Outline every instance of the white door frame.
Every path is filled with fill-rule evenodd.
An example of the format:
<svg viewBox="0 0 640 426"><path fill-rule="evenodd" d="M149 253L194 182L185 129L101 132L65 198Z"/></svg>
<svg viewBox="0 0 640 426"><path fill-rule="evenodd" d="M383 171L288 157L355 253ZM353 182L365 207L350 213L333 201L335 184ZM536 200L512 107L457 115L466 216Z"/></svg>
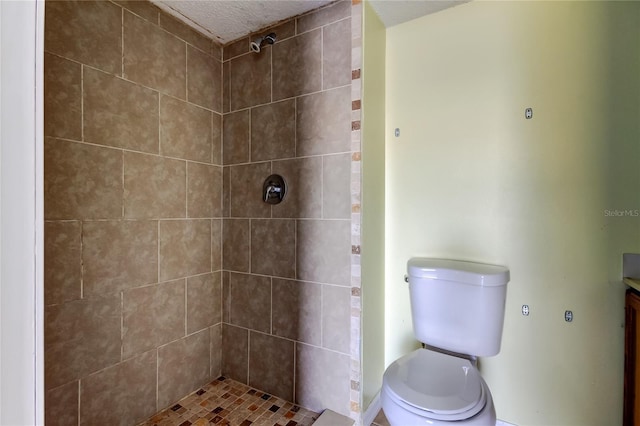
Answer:
<svg viewBox="0 0 640 426"><path fill-rule="evenodd" d="M43 275L43 67L44 0L30 0L26 1L0 1L0 425L40 425L44 424Z"/></svg>

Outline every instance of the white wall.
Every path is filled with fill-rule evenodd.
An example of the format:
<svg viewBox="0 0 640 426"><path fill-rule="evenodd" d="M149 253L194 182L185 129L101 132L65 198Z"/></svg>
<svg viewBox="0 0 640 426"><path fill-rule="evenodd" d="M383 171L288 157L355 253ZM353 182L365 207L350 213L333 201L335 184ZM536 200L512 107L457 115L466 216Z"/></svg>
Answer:
<svg viewBox="0 0 640 426"><path fill-rule="evenodd" d="M384 286L385 264L384 254L385 170L385 89L385 43L386 31L384 26L369 3L365 1L363 11L364 27L363 36L363 56L362 79L363 83L362 112L362 249L361 257L362 271L362 382L363 412L367 408L381 387L385 364L384 360L385 320L385 290Z"/></svg>
<svg viewBox="0 0 640 426"><path fill-rule="evenodd" d="M408 258L415 256L453 258L505 265L511 269L502 350L499 356L481 360L482 372L492 390L499 418L520 425L587 425L620 424L622 413L624 287L621 282L621 253L640 252L640 217L607 217L605 210L640 210L640 2L489 2L475 1L387 29L386 70L386 344L386 365L417 346L412 334L408 290L402 280ZM575 321L566 324L563 311L572 309ZM527 318L520 313L522 304L529 304L531 313ZM523 118L526 107L533 107L533 120ZM402 130L399 139L393 136L394 127Z"/></svg>
<svg viewBox="0 0 640 426"><path fill-rule="evenodd" d="M42 98L44 3L40 1L1 1L0 6L0 178L0 425L32 425L44 423L43 342L42 324L43 304L42 263L43 222L42 209L42 153L43 149Z"/></svg>

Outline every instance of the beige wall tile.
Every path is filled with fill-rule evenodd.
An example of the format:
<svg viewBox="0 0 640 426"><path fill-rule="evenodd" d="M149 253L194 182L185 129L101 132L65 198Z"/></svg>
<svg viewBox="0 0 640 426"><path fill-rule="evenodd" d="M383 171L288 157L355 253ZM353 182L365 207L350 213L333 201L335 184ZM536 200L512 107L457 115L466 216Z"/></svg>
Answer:
<svg viewBox="0 0 640 426"><path fill-rule="evenodd" d="M248 383L248 330L230 325L226 323L222 325L222 375L226 376L244 383Z"/></svg>
<svg viewBox="0 0 640 426"><path fill-rule="evenodd" d="M323 218L351 219L351 187L350 183L351 175L351 155L347 153L336 155L328 155L323 157Z"/></svg>
<svg viewBox="0 0 640 426"><path fill-rule="evenodd" d="M222 151L223 147L223 120L222 115L213 112L212 117L212 163L218 165L223 165L223 155Z"/></svg>
<svg viewBox="0 0 640 426"><path fill-rule="evenodd" d="M144 352L185 336L185 279L123 291L123 358L128 358L136 354Z"/></svg>
<svg viewBox="0 0 640 426"><path fill-rule="evenodd" d="M227 165L232 164L245 163L249 161L249 140L250 142L249 125L250 115L249 110L246 110L223 115L223 164Z"/></svg>
<svg viewBox="0 0 640 426"><path fill-rule="evenodd" d="M128 152L124 152L124 214L126 218L161 218L166 217L173 218L186 216L186 161L170 159L157 156Z"/></svg>
<svg viewBox="0 0 640 426"><path fill-rule="evenodd" d="M251 273L267 275L289 278L295 278L296 233L295 230L296 225L295 220L289 219L252 219L251 224Z"/></svg>
<svg viewBox="0 0 640 426"><path fill-rule="evenodd" d="M222 216L226 218L231 216L230 215L230 167L229 166L223 167L223 197Z"/></svg>
<svg viewBox="0 0 640 426"><path fill-rule="evenodd" d="M114 74L121 74L122 47L121 30L121 8L110 2L98 1L51 1L45 3L45 50L78 61Z"/></svg>
<svg viewBox="0 0 640 426"><path fill-rule="evenodd" d="M351 289L346 287L323 285L322 294L322 304L323 308L322 323L322 346L326 348L338 351L346 354L350 354L351 314Z"/></svg>
<svg viewBox="0 0 640 426"><path fill-rule="evenodd" d="M160 221L160 277L161 281L211 272L211 220L173 220L173 221Z"/></svg>
<svg viewBox="0 0 640 426"><path fill-rule="evenodd" d="M78 140L82 140L82 97L81 86L82 72L80 64L65 59L45 52L44 79L44 116L45 136L50 136Z"/></svg>
<svg viewBox="0 0 640 426"><path fill-rule="evenodd" d="M272 27L259 31L259 35L267 34L271 32L275 32L277 36L276 42L282 41L288 38L292 37L296 35L296 19L291 19L284 22L276 25Z"/></svg>
<svg viewBox="0 0 640 426"><path fill-rule="evenodd" d="M231 73L230 69L231 63L230 61L223 63L223 102L222 109L224 113L230 112L231 109L230 104L230 77Z"/></svg>
<svg viewBox="0 0 640 426"><path fill-rule="evenodd" d="M120 295L78 300L51 306L45 307L45 389L51 389L80 378L114 364L120 361L120 320L121 316Z"/></svg>
<svg viewBox="0 0 640 426"><path fill-rule="evenodd" d="M350 415L350 356L300 343L296 343L296 383L295 387L296 403L314 411L321 411L325 409L330 409L346 416Z"/></svg>
<svg viewBox="0 0 640 426"><path fill-rule="evenodd" d="M251 110L251 161L260 161L295 157L295 100L292 99L257 107Z"/></svg>
<svg viewBox="0 0 640 426"><path fill-rule="evenodd" d="M229 318L230 316L230 286L229 279L230 272L226 271L222 271L222 275L223 305L223 317L222 321L226 323L230 322Z"/></svg>
<svg viewBox="0 0 640 426"><path fill-rule="evenodd" d="M323 89L327 89L347 85L351 83L351 19L345 19L323 27Z"/></svg>
<svg viewBox="0 0 640 426"><path fill-rule="evenodd" d="M215 41L211 40L211 54L213 58L219 61L222 61L222 50L223 50L222 46Z"/></svg>
<svg viewBox="0 0 640 426"><path fill-rule="evenodd" d="M150 351L111 367L81 380L81 415L80 424L91 425L103 424L124 426L136 424L150 416L156 411L156 351Z"/></svg>
<svg viewBox="0 0 640 426"><path fill-rule="evenodd" d="M271 214L271 209L269 204L264 203L263 198L263 185L264 181L271 173L271 165L269 162L234 166L230 168L230 213L231 217L269 217Z"/></svg>
<svg viewBox="0 0 640 426"><path fill-rule="evenodd" d="M322 184L322 157L310 157L305 158L277 161L272 162L272 173L282 175L287 185L287 192L283 201L279 204L272 206L273 217L304 218L320 218L322 215L322 199L323 195Z"/></svg>
<svg viewBox="0 0 640 426"><path fill-rule="evenodd" d="M211 40L175 18L165 13L160 13L160 26L185 41L208 53L211 47Z"/></svg>
<svg viewBox="0 0 640 426"><path fill-rule="evenodd" d="M210 163L212 158L212 137L213 137L211 112L207 110L171 97L161 96L160 115L160 150L163 155L202 162Z"/></svg>
<svg viewBox="0 0 640 426"><path fill-rule="evenodd" d="M321 59L322 55L321 30L318 29L308 33L285 40L273 46L273 99L278 100L301 95L318 91L322 89L322 64ZM232 77L234 72L232 66Z"/></svg>
<svg viewBox="0 0 640 426"><path fill-rule="evenodd" d="M210 371L210 375L212 379L222 376L222 328L224 324L220 323L210 327L210 354L211 360Z"/></svg>
<svg viewBox="0 0 640 426"><path fill-rule="evenodd" d="M158 121L158 94L154 91L113 76L88 68L84 66L84 95L84 138L87 142L153 153L157 153L159 140Z"/></svg>
<svg viewBox="0 0 640 426"><path fill-rule="evenodd" d="M162 409L167 407L211 380L210 371L210 330L206 329L171 343L158 349L158 409Z"/></svg>
<svg viewBox="0 0 640 426"><path fill-rule="evenodd" d="M187 278L187 333L192 333L209 327L221 322L222 294L221 272L213 273Z"/></svg>
<svg viewBox="0 0 640 426"><path fill-rule="evenodd" d="M350 152L351 124L351 87L344 87L302 97L297 100L297 155L301 156L345 152Z"/></svg>
<svg viewBox="0 0 640 426"><path fill-rule="evenodd" d="M277 337L251 331L250 336L249 369L249 380L248 385L266 392L288 401L293 401L294 379L294 342Z"/></svg>
<svg viewBox="0 0 640 426"><path fill-rule="evenodd" d="M143 18L155 24L158 24L159 18L160 10L149 1L133 0L115 0L115 2L125 8Z"/></svg>
<svg viewBox="0 0 640 426"><path fill-rule="evenodd" d="M222 167L188 162L187 167L187 216L195 218L214 217L220 217L222 214Z"/></svg>
<svg viewBox="0 0 640 426"><path fill-rule="evenodd" d="M46 391L45 396L45 422L47 426L77 426L79 414L79 381L73 381L65 385Z"/></svg>
<svg viewBox="0 0 640 426"><path fill-rule="evenodd" d="M335 3L332 5L310 13L297 18L297 30L299 34L310 30L336 21L351 15L351 2L347 0L343 0Z"/></svg>
<svg viewBox="0 0 640 426"><path fill-rule="evenodd" d="M250 272L249 258L250 252L250 229L249 220L243 219L224 219L223 224L223 269L228 270L242 272Z"/></svg>
<svg viewBox="0 0 640 426"><path fill-rule="evenodd" d="M350 235L350 220L300 220L297 224L297 278L303 280L343 285L350 285L351 246Z"/></svg>
<svg viewBox="0 0 640 426"><path fill-rule="evenodd" d="M212 259L212 271L217 271L222 269L222 257L223 253L222 249L223 229L223 219L213 219L211 223L212 228L211 241L212 249L211 247Z"/></svg>
<svg viewBox="0 0 640 426"><path fill-rule="evenodd" d="M271 307L270 303L264 303L271 299L271 278L262 276L234 273L230 273L230 322L235 325L267 333L271 332L270 320L271 316Z"/></svg>
<svg viewBox="0 0 640 426"><path fill-rule="evenodd" d="M237 57L230 61L230 78L229 82L230 96L230 107L232 111L266 103L271 101L271 47L264 47L259 54L249 54Z"/></svg>
<svg viewBox="0 0 640 426"><path fill-rule="evenodd" d="M227 45L223 49L223 55L224 61L228 61L230 59L240 55L246 53L250 52L250 48L249 45L250 41L248 37L245 37Z"/></svg>
<svg viewBox="0 0 640 426"><path fill-rule="evenodd" d="M186 44L176 37L130 13L124 12L124 56L123 60L124 66L124 76L128 79L182 99L186 98Z"/></svg>
<svg viewBox="0 0 640 426"><path fill-rule="evenodd" d="M97 222L83 222L83 264L84 276L83 287L85 296L106 293L114 293L124 289L157 282L158 278L158 248L157 221L97 221Z"/></svg>
<svg viewBox="0 0 640 426"><path fill-rule="evenodd" d="M321 284L273 278L272 298L273 310L272 314L273 334L317 346L321 345Z"/></svg>
<svg viewBox="0 0 640 426"><path fill-rule="evenodd" d="M44 292L46 305L56 304L81 298L82 272L81 249L81 222L77 221L63 222L44 222Z"/></svg>
<svg viewBox="0 0 640 426"><path fill-rule="evenodd" d="M45 219L105 219L122 217L122 152L120 151L50 138L46 138L44 146L44 203Z"/></svg>
<svg viewBox="0 0 640 426"><path fill-rule="evenodd" d="M210 55L188 45L187 50L187 97L188 101L218 112L222 112L222 66L221 62Z"/></svg>

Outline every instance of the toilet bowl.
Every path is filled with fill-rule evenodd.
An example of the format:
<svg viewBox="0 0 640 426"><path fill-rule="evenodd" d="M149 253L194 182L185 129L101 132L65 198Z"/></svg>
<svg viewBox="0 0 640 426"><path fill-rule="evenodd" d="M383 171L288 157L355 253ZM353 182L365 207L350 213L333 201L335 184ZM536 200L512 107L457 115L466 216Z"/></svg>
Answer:
<svg viewBox="0 0 640 426"><path fill-rule="evenodd" d="M426 349L419 349L391 363L384 373L381 394L382 408L391 425L413 426L429 424L438 425L451 425L453 421L457 425L495 425L496 416L490 391L474 365L467 359Z"/></svg>
<svg viewBox="0 0 640 426"><path fill-rule="evenodd" d="M475 365L476 356L493 356L499 353L503 328L506 297L506 285L510 278L509 270L501 266L445 259L413 258L408 261L408 273L405 281L409 283L412 320L415 337L427 347L416 350L391 363L384 373L381 394L382 408L391 426L433 425L466 426L470 425L491 426L496 425L496 413L490 391Z"/></svg>

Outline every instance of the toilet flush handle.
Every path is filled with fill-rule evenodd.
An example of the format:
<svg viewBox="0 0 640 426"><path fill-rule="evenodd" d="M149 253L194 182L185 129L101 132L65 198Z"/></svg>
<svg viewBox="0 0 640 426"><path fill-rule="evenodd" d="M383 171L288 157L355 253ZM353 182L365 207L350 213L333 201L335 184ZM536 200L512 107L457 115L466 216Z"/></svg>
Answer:
<svg viewBox="0 0 640 426"><path fill-rule="evenodd" d="M404 275L404 280L407 284L409 282L409 278L408 275Z"/></svg>

